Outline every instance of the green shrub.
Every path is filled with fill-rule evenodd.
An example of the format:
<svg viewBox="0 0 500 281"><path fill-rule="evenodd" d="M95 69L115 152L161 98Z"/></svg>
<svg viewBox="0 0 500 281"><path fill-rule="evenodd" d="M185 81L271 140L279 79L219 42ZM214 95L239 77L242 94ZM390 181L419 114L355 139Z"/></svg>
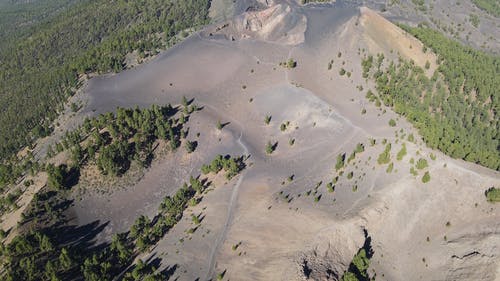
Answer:
<svg viewBox="0 0 500 281"><path fill-rule="evenodd" d="M428 167L428 164L426 159L422 158L421 158L417 161L416 166L416 168L420 170L425 168Z"/></svg>
<svg viewBox="0 0 500 281"><path fill-rule="evenodd" d="M335 168L337 171L343 168L345 164L345 153L341 154L340 153L337 157L337 161L335 167Z"/></svg>
<svg viewBox="0 0 500 281"><path fill-rule="evenodd" d="M397 160L400 161L402 160L407 153L406 145L404 142L401 149L397 154Z"/></svg>
<svg viewBox="0 0 500 281"><path fill-rule="evenodd" d="M382 152L379 156L377 160L378 164L382 165L390 162L390 155L391 145L392 144L388 143L385 148L384 152Z"/></svg>
<svg viewBox="0 0 500 281"><path fill-rule="evenodd" d="M393 170L394 166L395 165L391 162L388 166L386 170L387 173L391 173Z"/></svg>
<svg viewBox="0 0 500 281"><path fill-rule="evenodd" d="M415 139L413 134L411 134L413 133L409 134L407 140L410 142L415 142Z"/></svg>
<svg viewBox="0 0 500 281"><path fill-rule="evenodd" d="M354 152L352 152L349 156L347 160L347 163L350 163L353 159L354 161L355 157L356 153Z"/></svg>
<svg viewBox="0 0 500 281"><path fill-rule="evenodd" d="M492 202L500 202L500 189L498 188L490 187L485 193L485 195L487 199L487 201Z"/></svg>
<svg viewBox="0 0 500 281"><path fill-rule="evenodd" d="M358 143L356 146L355 150L354 151L355 153L359 153L364 152L364 145L362 143Z"/></svg>
<svg viewBox="0 0 500 281"><path fill-rule="evenodd" d="M266 145L266 152L267 154L271 154L275 151L277 144L277 142L274 144L269 141L268 142Z"/></svg>
<svg viewBox="0 0 500 281"><path fill-rule="evenodd" d="M429 182L431 178L429 173L427 170L422 178L422 182L425 183Z"/></svg>
<svg viewBox="0 0 500 281"><path fill-rule="evenodd" d="M270 122L272 118L272 116L271 115L267 115L264 120L264 121L267 126Z"/></svg>

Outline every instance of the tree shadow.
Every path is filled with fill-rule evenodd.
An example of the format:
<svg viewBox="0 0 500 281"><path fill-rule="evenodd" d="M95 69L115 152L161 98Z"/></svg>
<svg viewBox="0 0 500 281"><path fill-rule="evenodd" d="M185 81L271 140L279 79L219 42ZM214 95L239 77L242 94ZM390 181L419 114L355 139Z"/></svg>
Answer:
<svg viewBox="0 0 500 281"><path fill-rule="evenodd" d="M231 122L227 122L219 124L221 125L221 129L229 125Z"/></svg>
<svg viewBox="0 0 500 281"><path fill-rule="evenodd" d="M106 245L103 243L95 246L95 238L108 226L109 222L101 223L99 219L95 221L81 226L75 225L67 225L55 226L42 229L41 232L47 235L53 241L60 245L71 248L81 250L97 250Z"/></svg>
<svg viewBox="0 0 500 281"><path fill-rule="evenodd" d="M80 169L79 169L75 167L71 167L65 174L64 185L67 189L70 189L77 184L78 184L80 176Z"/></svg>
<svg viewBox="0 0 500 281"><path fill-rule="evenodd" d="M171 266L167 266L164 270L163 269L160 273L162 280L166 280L164 281L170 280L170 279L175 273L179 265L175 264Z"/></svg>
<svg viewBox="0 0 500 281"><path fill-rule="evenodd" d="M278 146L278 141L277 140L274 144L273 143L271 147L274 152L277 148Z"/></svg>
<svg viewBox="0 0 500 281"><path fill-rule="evenodd" d="M373 249L371 245L372 238L368 234L368 232L365 228L363 231L364 232L365 240L364 244L362 248L363 249L365 250L367 258L370 259L371 259L374 253Z"/></svg>

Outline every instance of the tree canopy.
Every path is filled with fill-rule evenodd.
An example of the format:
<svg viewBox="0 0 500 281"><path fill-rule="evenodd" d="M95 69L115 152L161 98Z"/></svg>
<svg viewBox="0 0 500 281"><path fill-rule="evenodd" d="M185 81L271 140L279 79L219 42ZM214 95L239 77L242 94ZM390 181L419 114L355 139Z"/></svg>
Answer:
<svg viewBox="0 0 500 281"><path fill-rule="evenodd" d="M178 34L187 29L200 26L208 23L209 0L158 1L154 0L135 1L119 0L88 0L73 4L69 9L64 9L50 17L50 20L40 22L30 28L29 32L20 32L14 40L1 44L0 53L0 103L2 107L0 114L0 152L1 159L18 151L22 146L32 143L34 139L48 135L51 131L51 122L61 111L65 102L79 85L80 75L88 73L120 72L125 66L124 61L125 55L135 50L142 55L152 55L176 42ZM46 2L65 2L62 0L51 0Z"/></svg>
<svg viewBox="0 0 500 281"><path fill-rule="evenodd" d="M401 26L406 30L418 38L429 48L437 54L439 66L433 76L429 79L423 70L412 61L401 59L397 62L386 63L386 68L381 67L381 63L376 63L372 66L370 57L364 59L364 70L371 73L370 77L376 81L377 96L370 92L367 96L371 101L381 100L385 105L391 107L414 124L429 147L438 149L454 158L459 158L497 170L500 168L500 122L497 114L500 108L500 57L491 55L462 45L429 28ZM380 61L384 60L383 55L379 55Z"/></svg>

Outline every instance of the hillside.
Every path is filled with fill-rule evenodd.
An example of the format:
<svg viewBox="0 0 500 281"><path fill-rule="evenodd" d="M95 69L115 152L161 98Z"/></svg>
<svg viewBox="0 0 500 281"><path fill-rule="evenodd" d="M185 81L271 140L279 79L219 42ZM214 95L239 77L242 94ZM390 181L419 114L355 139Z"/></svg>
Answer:
<svg viewBox="0 0 500 281"><path fill-rule="evenodd" d="M328 2L280 0L214 0L201 7L197 1L178 1L183 8L162 9L160 1L151 1L140 18L151 15L151 30L135 17L134 1L117 2L125 6L92 2L105 8L102 16L119 8L124 17L108 18L100 25L105 35L99 44L89 39L85 45L66 43L73 48L53 59L65 65L65 56L84 51L69 63L70 74L84 76L68 97L56 101L60 108L46 121L47 133L34 141L34 146L17 152L17 159L0 166L2 185L0 275L8 280L455 280L496 281L500 276L500 206L497 201L500 180L498 116L499 60L495 40L486 49L440 30L429 20L445 1L394 1L393 5L347 1ZM132 38L160 38L149 59L128 63L140 47ZM163 10L167 17L186 20L186 26L172 24L174 45L163 40ZM489 16L470 37L482 38L499 20L477 7L470 11ZM99 75L114 69L105 60L110 55L116 56L117 72ZM126 48L115 38L131 39L133 47ZM473 1L467 1L454 8L475 7ZM132 37L133 26L147 29Z"/></svg>
<svg viewBox="0 0 500 281"><path fill-rule="evenodd" d="M74 94L75 89L79 86L83 75L97 73L118 72L126 68L126 55L136 50L140 59L157 54L161 50L175 43L179 34L186 36L191 29L208 23L208 1L183 1L179 3L170 1L148 1L137 5L133 2L117 0L118 1L84 1L44 22L33 27L25 34L3 47L0 53L0 81L1 89L0 102L4 107L0 114L0 121L2 125L0 132L0 158L6 159L22 147L32 143L35 139L49 135L52 129L51 123L62 110L67 98Z"/></svg>

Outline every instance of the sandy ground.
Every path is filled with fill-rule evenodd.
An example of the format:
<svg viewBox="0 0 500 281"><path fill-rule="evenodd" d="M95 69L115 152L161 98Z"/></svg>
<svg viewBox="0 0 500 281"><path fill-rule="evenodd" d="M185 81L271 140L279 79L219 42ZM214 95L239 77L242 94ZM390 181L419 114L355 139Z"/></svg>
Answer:
<svg viewBox="0 0 500 281"><path fill-rule="evenodd" d="M198 206L188 208L183 218L144 259L161 258L161 269L171 269L174 280L207 280L225 270L225 280L303 280L303 267L306 260L314 279L333 280L344 271L365 240L363 229L371 236L374 255L370 273L377 273L377 280L495 280L499 279L500 207L485 202L484 189L500 185L500 173L468 163L451 159L424 146L412 126L387 108L376 108L363 97L373 85L363 79L360 64L364 52L382 52L390 59L392 48L422 64L434 55L409 50L411 44L420 44L371 11L346 3L299 6L293 1L269 1L281 5L282 25L254 15L253 30L245 27L245 17L237 17L225 27L219 23L209 26L147 63L115 75L92 78L84 89L88 104L76 117L114 110L118 106L127 107L180 102L182 96L192 97L205 108L192 117L189 140L200 131L199 148L189 156L181 150L157 161L137 184L104 195L88 191L72 208L77 223L84 224L98 220L108 225L97 241L107 241L112 233L127 229L139 214L153 215L163 196L171 194L217 154L250 154L249 167L240 175L229 182L219 179L214 190L206 194ZM342 176L335 169L336 157L341 153L351 154L357 143L363 143L366 149L346 166ZM377 165L377 158L384 148L383 139L392 144L391 157L394 167L389 173L386 165ZM430 165L415 176L409 173L412 159L426 158ZM203 215L203 222L192 235L185 231L193 226L190 213ZM409 153L400 162L395 158L404 141ZM264 152L267 141L278 142L276 149L270 156ZM278 65L291 58L297 61L297 68L289 69ZM329 192L325 185L339 175L334 192ZM218 120L231 123L220 132L214 127ZM431 181L425 185L420 179L426 170L431 173ZM416 144L404 140L410 132L417 136ZM341 67L352 73L351 77L338 75ZM266 115L273 116L268 126L263 122ZM234 7L234 14L244 5L239 1ZM387 125L391 118L397 120L397 127ZM326 67L332 58L334 62L331 71ZM280 131L281 123L288 123L286 130ZM374 146L369 145L369 138L377 140ZM266 3L262 1L254 7L263 7ZM430 153L438 157L431 161Z"/></svg>
<svg viewBox="0 0 500 281"><path fill-rule="evenodd" d="M12 240L17 234L17 223L21 221L22 214L28 206L32 199L35 194L42 188L46 185L47 179L47 173L40 173L33 177L29 176L25 178L25 179L15 187L22 190L22 194L16 202L18 208L9 213L5 213L0 219L1 223L0 228L9 233L5 240L6 244L7 243ZM28 180L32 180L33 184L27 187L24 186L24 182Z"/></svg>

